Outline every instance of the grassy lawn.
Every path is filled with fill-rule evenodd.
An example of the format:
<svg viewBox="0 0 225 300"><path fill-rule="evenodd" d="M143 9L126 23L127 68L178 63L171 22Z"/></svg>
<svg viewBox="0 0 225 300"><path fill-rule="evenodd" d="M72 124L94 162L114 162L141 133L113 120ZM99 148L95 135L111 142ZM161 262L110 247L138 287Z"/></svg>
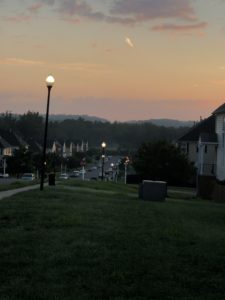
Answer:
<svg viewBox="0 0 225 300"><path fill-rule="evenodd" d="M0 201L0 300L37 299L100 299L115 299L160 300L169 299L206 300L210 299L221 300L225 299L225 205L200 200L168 198L164 203L137 200L137 187L111 183L68 181L55 187L47 188L42 192L38 190L22 193Z"/></svg>

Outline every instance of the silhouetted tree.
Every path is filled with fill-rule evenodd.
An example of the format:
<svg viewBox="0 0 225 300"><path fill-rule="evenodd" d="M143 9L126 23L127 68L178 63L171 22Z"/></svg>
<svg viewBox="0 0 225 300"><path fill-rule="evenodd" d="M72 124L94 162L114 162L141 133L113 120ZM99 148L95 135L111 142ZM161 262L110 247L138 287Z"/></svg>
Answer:
<svg viewBox="0 0 225 300"><path fill-rule="evenodd" d="M7 158L7 171L8 173L13 174L17 176L21 175L22 173L29 172L34 172L34 167L32 161L32 155L30 151L24 147L21 147L21 148L14 151L14 155L10 157Z"/></svg>
<svg viewBox="0 0 225 300"><path fill-rule="evenodd" d="M142 144L142 145L137 152L134 158L133 163L134 168L138 174L143 179L156 180L160 180L165 181L169 184L174 185L180 185L187 184L194 174L194 167L180 151L179 149L172 144L165 141L160 141L158 142L151 142Z"/></svg>
<svg viewBox="0 0 225 300"><path fill-rule="evenodd" d="M20 116L17 122L17 126L18 130L22 133L24 138L27 139L33 138L32 139L37 141L40 142L43 140L44 128L44 124L42 116L39 115L39 113L33 112L28 111L27 113Z"/></svg>
<svg viewBox="0 0 225 300"><path fill-rule="evenodd" d="M0 117L0 128L6 130L11 130L15 131L16 129L16 125L17 119L13 116L11 112L7 111L6 112L1 114Z"/></svg>

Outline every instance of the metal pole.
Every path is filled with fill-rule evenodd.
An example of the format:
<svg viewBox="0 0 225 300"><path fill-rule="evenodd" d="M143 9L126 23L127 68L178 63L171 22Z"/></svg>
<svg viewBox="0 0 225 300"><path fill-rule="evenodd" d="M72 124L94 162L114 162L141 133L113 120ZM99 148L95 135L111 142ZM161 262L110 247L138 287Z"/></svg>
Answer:
<svg viewBox="0 0 225 300"><path fill-rule="evenodd" d="M44 185L44 179L46 167L46 151L47 137L48 125L49 107L50 97L50 93L52 86L47 86L48 90L47 104L46 115L45 126L44 137L43 148L42 165L41 174L40 189L42 192Z"/></svg>
<svg viewBox="0 0 225 300"><path fill-rule="evenodd" d="M104 141L101 145L102 149L102 170L101 179L103 182L104 178L104 166L105 160L104 162L105 156L105 149L106 145Z"/></svg>
<svg viewBox="0 0 225 300"><path fill-rule="evenodd" d="M82 179L84 182L85 176L85 169L83 165L82 170Z"/></svg>
<svg viewBox="0 0 225 300"><path fill-rule="evenodd" d="M104 178L104 154L102 154L102 175L101 179L103 182ZM103 147L103 149L104 149L104 148ZM103 150L103 152L104 152L104 151Z"/></svg>
<svg viewBox="0 0 225 300"><path fill-rule="evenodd" d="M6 158L3 158L3 173L5 176L6 166Z"/></svg>

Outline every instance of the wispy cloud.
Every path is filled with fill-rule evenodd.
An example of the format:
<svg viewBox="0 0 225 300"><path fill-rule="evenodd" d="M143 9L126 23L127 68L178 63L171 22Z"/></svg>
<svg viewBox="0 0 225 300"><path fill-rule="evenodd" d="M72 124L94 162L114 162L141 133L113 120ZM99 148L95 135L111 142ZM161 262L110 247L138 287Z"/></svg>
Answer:
<svg viewBox="0 0 225 300"><path fill-rule="evenodd" d="M107 65L103 64L85 63L62 63L60 64L56 63L51 66L53 66L62 70L76 71L83 72L101 72L99 73L106 72L111 72L112 70Z"/></svg>
<svg viewBox="0 0 225 300"><path fill-rule="evenodd" d="M96 8L94 2L87 0L33 0L33 3L25 9L23 14L19 14L13 17L7 17L5 20L19 22L31 20L32 14L38 13L43 6L47 5L52 8L53 12L57 12L61 20L75 24L79 23L82 20L87 20L119 24L124 25L134 25L139 23L150 22L154 20L181 20L190 22L190 24L194 23L198 22L198 17L193 5L193 0L114 0L108 0L108 5L109 9L107 9L103 2L104 9ZM180 27L170 27L170 30L189 30L188 24L187 26ZM154 30L160 30L157 26ZM166 27L161 29L167 30ZM203 22L198 24L203 24Z"/></svg>
<svg viewBox="0 0 225 300"><path fill-rule="evenodd" d="M108 13L100 11L95 11L93 6L88 3L84 0L65 0L63 1L58 1L58 6L57 11L61 14L65 16L74 16L86 18L97 21L102 21L112 23L118 23L124 25L128 25L135 24L143 22L147 22L156 19L178 19L187 20L192 22L198 19L192 4L192 0L155 0L151 1L147 0L111 0L111 8Z"/></svg>
<svg viewBox="0 0 225 300"><path fill-rule="evenodd" d="M55 62L51 63L43 61L33 60L24 59L18 58L7 58L3 59L0 59L0 65L18 66L29 67L45 67L57 69L62 70L76 71L83 72L111 72L114 71L105 64L85 63L80 62L76 63L59 63Z"/></svg>
<svg viewBox="0 0 225 300"><path fill-rule="evenodd" d="M35 3L29 6L27 9L30 13L35 13L35 14L39 12L39 10L43 7L43 3L42 3L38 2L40 3Z"/></svg>
<svg viewBox="0 0 225 300"><path fill-rule="evenodd" d="M113 14L117 14L127 16L133 16L136 22L139 22L154 19L163 18L161 19L172 18L177 18L189 20L196 20L196 15L190 0L157 0L153 1L145 0L115 0L111 12Z"/></svg>
<svg viewBox="0 0 225 300"><path fill-rule="evenodd" d="M206 22L198 22L200 23L190 24L181 25L173 24L163 24L155 26L154 25L151 29L154 31L163 31L180 32L187 32L199 30L205 29L208 25L208 23Z"/></svg>
<svg viewBox="0 0 225 300"><path fill-rule="evenodd" d="M7 21L8 22L14 22L16 23L27 22L31 20L31 16L24 14L17 14L19 15L8 16L3 18L3 20Z"/></svg>
<svg viewBox="0 0 225 300"><path fill-rule="evenodd" d="M91 5L84 1L72 0L65 0L59 3L58 12L64 15L75 16L85 17L94 20L103 20L105 17L104 13L103 13L99 11L94 11L94 10Z"/></svg>
<svg viewBox="0 0 225 300"><path fill-rule="evenodd" d="M24 59L16 58L7 58L0 60L0 65L6 65L19 66L23 65L21 66L40 66L44 65L44 62L42 61L37 61Z"/></svg>

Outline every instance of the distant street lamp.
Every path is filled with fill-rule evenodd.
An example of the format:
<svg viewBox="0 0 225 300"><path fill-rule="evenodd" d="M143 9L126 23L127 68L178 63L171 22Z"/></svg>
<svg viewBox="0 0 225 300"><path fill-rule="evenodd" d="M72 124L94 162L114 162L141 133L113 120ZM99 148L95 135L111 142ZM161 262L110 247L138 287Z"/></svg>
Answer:
<svg viewBox="0 0 225 300"><path fill-rule="evenodd" d="M106 143L104 142L103 141L101 145L102 153L102 157L101 155L102 159L102 170L101 179L103 182L104 178L104 169L105 157L105 153Z"/></svg>
<svg viewBox="0 0 225 300"><path fill-rule="evenodd" d="M114 163L112 163L110 165L111 167L111 171L112 175L111 176L111 180L115 181L114 180L114 167L115 167Z"/></svg>
<svg viewBox="0 0 225 300"><path fill-rule="evenodd" d="M126 185L127 181L127 166L129 163L130 162L129 157L126 157L125 160L124 164L125 170L125 182L124 182Z"/></svg>
<svg viewBox="0 0 225 300"><path fill-rule="evenodd" d="M47 138L48 124L49 110L50 96L51 88L53 87L55 80L53 76L49 75L46 79L46 83L48 91L47 104L46 114L45 127L44 135L43 148L42 165L41 170L41 174L40 189L42 192L44 185L44 181L46 166L46 148Z"/></svg>

